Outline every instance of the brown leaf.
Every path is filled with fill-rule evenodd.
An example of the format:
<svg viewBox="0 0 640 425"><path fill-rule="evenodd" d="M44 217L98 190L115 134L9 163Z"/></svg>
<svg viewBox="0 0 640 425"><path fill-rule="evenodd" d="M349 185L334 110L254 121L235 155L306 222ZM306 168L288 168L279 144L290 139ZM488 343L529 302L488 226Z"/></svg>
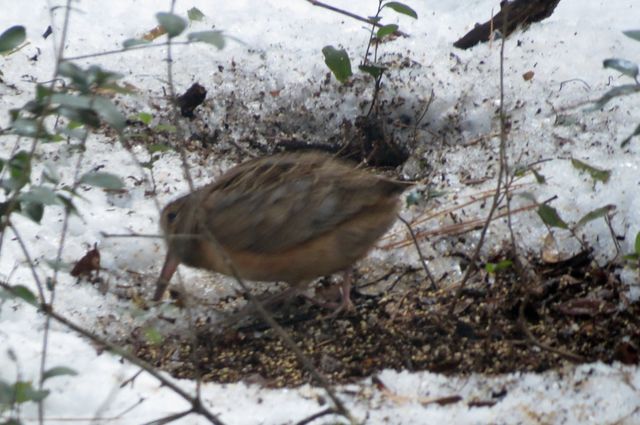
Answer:
<svg viewBox="0 0 640 425"><path fill-rule="evenodd" d="M142 38L143 39L147 41L152 41L161 36L165 34L166 34L166 30L160 25L158 25L143 35Z"/></svg>
<svg viewBox="0 0 640 425"><path fill-rule="evenodd" d="M624 341L619 343L615 350L614 358L624 364L631 365L635 365L640 362L640 358L638 348L632 344Z"/></svg>
<svg viewBox="0 0 640 425"><path fill-rule="evenodd" d="M100 254L97 248L97 243L94 243L93 249L89 250L75 265L70 273L74 277L79 277L85 275L90 275L94 271L99 272L100 266Z"/></svg>

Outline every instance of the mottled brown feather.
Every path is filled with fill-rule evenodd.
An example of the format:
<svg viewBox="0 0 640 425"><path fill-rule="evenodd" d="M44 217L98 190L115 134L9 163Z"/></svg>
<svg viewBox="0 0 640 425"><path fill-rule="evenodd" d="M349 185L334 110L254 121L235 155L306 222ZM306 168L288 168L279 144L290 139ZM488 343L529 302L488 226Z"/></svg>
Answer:
<svg viewBox="0 0 640 425"><path fill-rule="evenodd" d="M248 161L231 169L216 181L170 203L164 208L161 218L161 227L167 236L169 245L165 266L159 280L155 298L161 297L175 268L180 263L232 275L220 251L206 238L211 234L224 250L240 276L249 280L270 281L282 280L293 284L345 269L364 256L375 242L393 223L398 207L397 196L411 184L379 177L325 154L315 153L287 153Z"/></svg>

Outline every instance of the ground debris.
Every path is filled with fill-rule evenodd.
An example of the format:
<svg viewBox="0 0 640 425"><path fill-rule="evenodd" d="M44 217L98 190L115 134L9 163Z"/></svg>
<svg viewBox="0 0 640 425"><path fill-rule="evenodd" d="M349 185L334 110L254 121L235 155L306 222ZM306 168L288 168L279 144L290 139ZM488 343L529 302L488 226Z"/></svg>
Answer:
<svg viewBox="0 0 640 425"><path fill-rule="evenodd" d="M539 264L536 271L542 278L542 288L527 292L514 272L506 271L495 275L489 284L487 276L470 283L457 300L451 290L430 290L427 281L421 282L416 273L405 275L405 285L395 284L392 291L372 295L352 294L358 311L350 315L327 320L325 310L299 302L277 318L315 365L334 383L346 383L374 375L384 369L419 371L426 370L449 374L472 373L542 372L568 361L565 357L537 346L527 337L529 331L539 342L590 361L638 363L638 345L640 338L640 301L628 302L627 289L616 276L620 266L598 267L594 261L565 262L564 270L557 263L550 274L548 264ZM221 333L203 319L198 326L196 341L186 335L170 337L159 346L152 347L141 341L130 341L138 350L139 355L180 378L194 378L197 372L207 381L223 382L250 381L273 387L295 386L310 382L309 374L301 368L295 357L267 326L257 322ZM523 316L528 333L523 331L519 314ZM449 314L454 300L456 314ZM394 282L394 276L389 276L387 281Z"/></svg>

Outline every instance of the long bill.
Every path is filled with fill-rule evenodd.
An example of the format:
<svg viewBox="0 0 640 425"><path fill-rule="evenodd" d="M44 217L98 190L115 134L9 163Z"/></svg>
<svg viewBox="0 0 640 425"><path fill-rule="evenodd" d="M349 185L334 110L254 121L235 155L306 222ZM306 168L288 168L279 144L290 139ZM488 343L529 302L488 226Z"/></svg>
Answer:
<svg viewBox="0 0 640 425"><path fill-rule="evenodd" d="M171 278L175 272L180 262L177 257L168 252L163 266L160 275L156 284L156 289L153 297L153 301L160 301L162 298L169 284Z"/></svg>

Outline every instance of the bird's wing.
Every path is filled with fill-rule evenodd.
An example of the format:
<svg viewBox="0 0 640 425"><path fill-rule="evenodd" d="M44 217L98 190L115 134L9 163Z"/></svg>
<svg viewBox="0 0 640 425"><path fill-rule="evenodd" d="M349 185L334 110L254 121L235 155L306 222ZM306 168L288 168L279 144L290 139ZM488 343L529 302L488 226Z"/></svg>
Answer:
<svg viewBox="0 0 640 425"><path fill-rule="evenodd" d="M280 162L255 165L241 170L210 186L202 202L202 224L227 249L237 251L249 251L259 253L271 253L284 251L331 231L339 224L365 213L366 209L402 191L396 183L335 162L300 164Z"/></svg>

